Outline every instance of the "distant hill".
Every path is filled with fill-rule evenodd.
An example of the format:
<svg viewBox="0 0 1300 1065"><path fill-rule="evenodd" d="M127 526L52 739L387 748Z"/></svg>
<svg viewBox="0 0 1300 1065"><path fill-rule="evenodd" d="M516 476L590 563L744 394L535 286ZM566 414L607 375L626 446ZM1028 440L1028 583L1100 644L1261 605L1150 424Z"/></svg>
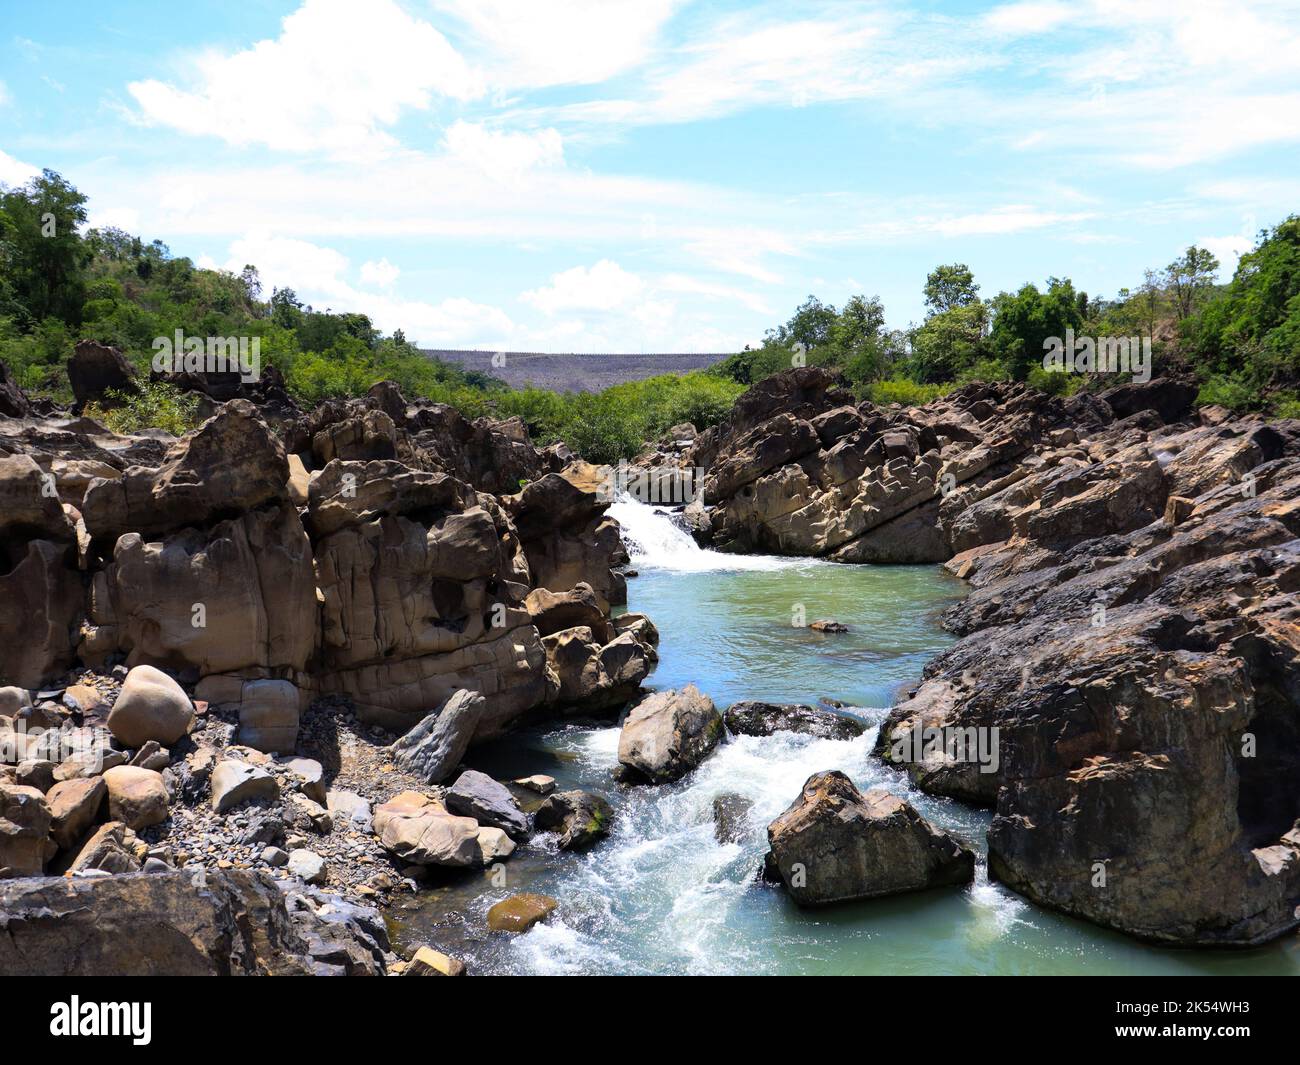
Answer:
<svg viewBox="0 0 1300 1065"><path fill-rule="evenodd" d="M727 357L732 353L667 353L649 354L627 353L550 353L420 349L437 359L494 376L517 388L529 384L559 392L596 392L616 384L658 375L706 368Z"/></svg>

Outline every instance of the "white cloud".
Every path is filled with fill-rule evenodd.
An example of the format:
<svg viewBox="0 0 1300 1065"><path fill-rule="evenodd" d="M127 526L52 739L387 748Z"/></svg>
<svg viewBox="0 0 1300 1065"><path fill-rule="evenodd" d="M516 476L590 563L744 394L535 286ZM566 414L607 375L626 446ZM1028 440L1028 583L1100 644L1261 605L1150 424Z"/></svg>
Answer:
<svg viewBox="0 0 1300 1065"><path fill-rule="evenodd" d="M400 275L400 269L385 258L375 261L368 261L362 264L360 271L360 277L363 284L377 285L382 288L387 288L392 286Z"/></svg>
<svg viewBox="0 0 1300 1065"><path fill-rule="evenodd" d="M405 110L426 110L436 95L465 100L482 93L482 81L436 28L411 16L390 0L370 0L364 6L341 0L309 0L283 20L280 36L235 53L206 52L188 62L193 86L184 89L155 79L133 82L127 87L146 121L196 135L212 135L237 145L261 144L276 149L303 151L378 151L394 147L396 142L383 128L394 124Z"/></svg>
<svg viewBox="0 0 1300 1065"><path fill-rule="evenodd" d="M1001 5L988 12L983 19L984 25L997 33L1010 35L1037 34L1052 30L1071 19L1071 10L1066 4L1058 2L1035 2L1031 1Z"/></svg>
<svg viewBox="0 0 1300 1065"><path fill-rule="evenodd" d="M552 128L526 132L493 131L480 124L459 120L446 130L442 144L451 159L495 176L513 178L536 167L552 167L563 164L563 143L560 134Z"/></svg>
<svg viewBox="0 0 1300 1065"><path fill-rule="evenodd" d="M0 150L0 184L15 187L24 184L33 177L38 176L40 172L39 168L21 161Z"/></svg>
<svg viewBox="0 0 1300 1065"><path fill-rule="evenodd" d="M641 278L624 270L615 262L605 258L589 268L580 266L552 275L551 285L522 293L519 299L548 315L574 310L592 310L609 311L626 305L642 294L646 285Z"/></svg>
<svg viewBox="0 0 1300 1065"><path fill-rule="evenodd" d="M595 84L641 65L652 52L662 27L683 0L551 0L545 4L532 0L435 0L435 7L456 17L464 24L476 44L487 53L484 58L493 84L506 88L537 87L566 84Z"/></svg>

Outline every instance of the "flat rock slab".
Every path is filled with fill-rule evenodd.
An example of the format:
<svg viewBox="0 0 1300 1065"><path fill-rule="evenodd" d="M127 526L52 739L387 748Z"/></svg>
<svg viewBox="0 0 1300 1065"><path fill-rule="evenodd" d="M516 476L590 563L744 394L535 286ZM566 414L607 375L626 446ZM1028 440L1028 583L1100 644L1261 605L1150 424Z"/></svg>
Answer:
<svg viewBox="0 0 1300 1065"><path fill-rule="evenodd" d="M496 904L489 909L487 916L487 923L489 930L516 933L526 932L536 924L545 919L558 908L558 901L548 896L530 893L513 896Z"/></svg>

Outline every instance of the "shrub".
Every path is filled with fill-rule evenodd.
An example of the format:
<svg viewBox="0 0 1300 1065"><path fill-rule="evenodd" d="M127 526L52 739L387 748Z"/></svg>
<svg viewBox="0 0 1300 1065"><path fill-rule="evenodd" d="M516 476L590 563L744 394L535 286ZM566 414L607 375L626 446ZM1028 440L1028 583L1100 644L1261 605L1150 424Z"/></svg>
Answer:
<svg viewBox="0 0 1300 1065"><path fill-rule="evenodd" d="M107 395L118 405L108 408L96 403L87 404L83 413L116 433L127 434L150 428L162 429L178 437L198 426L201 421L198 411L200 397L163 383L151 382L143 385L138 394L129 395L111 390Z"/></svg>
<svg viewBox="0 0 1300 1065"><path fill-rule="evenodd" d="M871 383L865 389L862 397L878 405L898 403L908 406L919 406L943 396L956 387L953 382L922 384L906 378L895 378Z"/></svg>

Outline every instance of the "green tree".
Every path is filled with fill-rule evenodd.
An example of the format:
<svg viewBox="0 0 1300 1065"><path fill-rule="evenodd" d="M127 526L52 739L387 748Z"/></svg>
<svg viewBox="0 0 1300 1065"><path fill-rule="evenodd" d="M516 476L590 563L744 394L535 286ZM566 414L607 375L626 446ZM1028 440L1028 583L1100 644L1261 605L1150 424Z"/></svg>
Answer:
<svg viewBox="0 0 1300 1065"><path fill-rule="evenodd" d="M73 325L80 324L84 297L84 272L93 252L77 229L86 221L85 196L57 174L47 169L23 186L0 192L0 274L7 279L7 298L28 326L51 316Z"/></svg>
<svg viewBox="0 0 1300 1065"><path fill-rule="evenodd" d="M923 290L926 304L932 314L940 314L957 308L973 305L978 299L979 286L975 283L972 272L966 264L957 263L937 266L927 277Z"/></svg>
<svg viewBox="0 0 1300 1065"><path fill-rule="evenodd" d="M1176 314L1180 322L1190 317L1205 293L1212 288L1220 265L1216 257L1206 249L1190 246L1181 258L1174 261L1165 270L1166 286L1173 295Z"/></svg>
<svg viewBox="0 0 1300 1065"><path fill-rule="evenodd" d="M994 315L989 341L992 353L1007 365L1014 379L1025 380L1032 368L1040 366L1048 337L1064 337L1067 328L1080 329L1085 319L1083 308L1087 298L1081 301L1070 280L1050 278L1046 292L1041 292L1034 284L1025 284L1016 294L1002 293L992 301Z"/></svg>

